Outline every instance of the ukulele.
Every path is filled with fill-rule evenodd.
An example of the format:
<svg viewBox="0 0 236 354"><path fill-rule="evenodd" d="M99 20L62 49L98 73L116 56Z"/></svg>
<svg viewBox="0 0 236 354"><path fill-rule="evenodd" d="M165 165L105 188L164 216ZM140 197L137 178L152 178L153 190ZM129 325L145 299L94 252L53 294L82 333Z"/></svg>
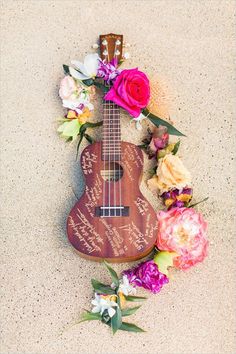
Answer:
<svg viewBox="0 0 236 354"><path fill-rule="evenodd" d="M120 122L120 108L111 101L103 101L103 134L102 141L94 143L85 148L81 155L81 166L86 183L84 192L69 214L67 222L67 234L70 242L82 257L97 261L107 260L109 262L129 262L145 257L153 248L156 240L158 223L155 211L139 190L143 164L143 154L140 148L131 143L121 141ZM109 34L100 36L100 44L101 58L110 61L115 57L119 61L122 57L122 47L123 39L122 35Z"/></svg>

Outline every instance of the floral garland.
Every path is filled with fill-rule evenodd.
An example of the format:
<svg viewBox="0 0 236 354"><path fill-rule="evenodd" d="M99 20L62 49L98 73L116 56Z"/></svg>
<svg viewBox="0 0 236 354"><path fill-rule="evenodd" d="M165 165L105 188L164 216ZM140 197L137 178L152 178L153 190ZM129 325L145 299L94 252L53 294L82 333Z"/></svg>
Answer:
<svg viewBox="0 0 236 354"><path fill-rule="evenodd" d="M127 111L138 124L144 118L148 118L155 126L153 131L148 130L148 135L140 146L148 154L149 158L155 160L155 167L152 171L152 176L147 182L148 186L163 202L165 210L158 212L157 216L159 224L154 254L147 260L130 269L124 271L120 278L111 266L103 261L111 276L112 282L109 286L92 278L92 284L95 294L92 304L92 310L83 313L80 321L99 320L111 327L114 334L118 330L137 332L144 332L141 328L133 324L123 321L123 317L134 314L140 306L132 307L127 307L127 302L136 302L145 300L145 297L136 296L137 288L142 287L156 294L169 282L169 272L171 267L181 270L185 270L203 261L207 254L208 244L206 234L207 224L202 215L193 208L197 204L190 204L193 192L191 184L191 175L177 154L180 142L169 143L169 135L184 135L170 124L149 111L150 95L150 85L146 74L136 69L121 69L115 59L109 63L100 59L97 54L90 54L85 57L84 63L77 61L72 61L73 66L63 65L66 76L62 79L59 92L63 105L67 110L58 129L59 135L69 141L74 141L78 137L77 153L83 137L91 144L94 140L87 132L87 128L93 128L102 124L102 122L93 123L89 121L94 109L92 102L97 87L104 93L104 100L112 101Z"/></svg>

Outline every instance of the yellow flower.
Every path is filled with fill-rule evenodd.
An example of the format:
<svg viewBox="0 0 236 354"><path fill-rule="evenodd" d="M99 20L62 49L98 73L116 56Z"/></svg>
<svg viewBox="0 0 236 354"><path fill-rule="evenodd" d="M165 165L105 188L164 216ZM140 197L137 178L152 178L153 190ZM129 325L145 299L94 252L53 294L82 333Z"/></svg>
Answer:
<svg viewBox="0 0 236 354"><path fill-rule="evenodd" d="M117 298L116 295L101 295L101 299L102 298L106 300L117 302Z"/></svg>
<svg viewBox="0 0 236 354"><path fill-rule="evenodd" d="M78 121L79 119L80 124L82 124L86 123L87 119L91 117L91 112L86 106L83 111L83 113L78 116Z"/></svg>
<svg viewBox="0 0 236 354"><path fill-rule="evenodd" d="M120 304L121 308L124 308L124 306L126 302L125 295L121 292L119 290L118 294L120 299Z"/></svg>
<svg viewBox="0 0 236 354"><path fill-rule="evenodd" d="M69 119L73 119L77 118L77 113L75 111L71 110L69 110L67 114L67 118Z"/></svg>

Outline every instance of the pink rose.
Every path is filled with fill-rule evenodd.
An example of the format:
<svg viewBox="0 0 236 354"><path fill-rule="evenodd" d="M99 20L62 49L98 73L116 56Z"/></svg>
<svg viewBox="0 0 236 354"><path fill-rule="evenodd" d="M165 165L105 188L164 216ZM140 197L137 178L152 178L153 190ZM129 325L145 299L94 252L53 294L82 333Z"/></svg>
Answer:
<svg viewBox="0 0 236 354"><path fill-rule="evenodd" d="M174 267L181 269L186 269L198 263L203 261L207 254L208 246L208 242L206 236L207 223L204 220L201 214L197 212L192 208L174 208L165 212L160 212L158 216L159 224L158 235L156 245L161 250L175 252L179 255L174 260Z"/></svg>
<svg viewBox="0 0 236 354"><path fill-rule="evenodd" d="M59 94L61 98L62 99L67 100L71 98L72 98L72 96L77 89L76 83L75 83L74 79L70 76L65 76L62 80L60 84Z"/></svg>
<svg viewBox="0 0 236 354"><path fill-rule="evenodd" d="M150 92L149 81L147 77L144 73L140 71L136 68L137 69L123 70L116 79L113 86L105 96L104 99L112 101L126 110L135 118L139 116L142 109L146 107L149 101L150 97Z"/></svg>

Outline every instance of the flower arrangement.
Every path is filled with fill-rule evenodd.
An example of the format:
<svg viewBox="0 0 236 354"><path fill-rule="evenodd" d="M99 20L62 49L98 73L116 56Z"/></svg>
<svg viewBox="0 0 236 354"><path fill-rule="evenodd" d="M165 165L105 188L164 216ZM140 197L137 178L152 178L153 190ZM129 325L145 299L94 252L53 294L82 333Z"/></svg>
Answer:
<svg viewBox="0 0 236 354"><path fill-rule="evenodd" d="M148 118L152 123L158 127L161 125L168 129L169 133L175 135L182 136L184 135L169 123L153 114L147 109L150 99L150 85L148 77L142 72L137 69L121 69L116 59L109 62L100 59L98 54L88 54L85 58L83 63L75 60L71 62L73 66L63 65L65 75L60 84L59 95L62 100L62 105L67 110L63 118L60 119L60 125L58 131L61 137L68 141L75 141L78 136L79 139L77 147L77 152L84 137L91 144L93 141L92 137L86 132L87 128L94 128L103 124L100 122L93 123L91 119L94 108L93 102L96 92L96 88L101 90L104 94L104 100L112 101L126 110L137 123L144 118Z"/></svg>
<svg viewBox="0 0 236 354"><path fill-rule="evenodd" d="M92 102L96 89L102 90L105 100L112 101L126 110L135 121L139 122L146 116L154 125L154 130L148 130L148 135L140 146L147 154L149 158L155 161L151 176L147 182L149 188L162 200L164 209L157 213L159 226L156 238L155 251L150 258L130 269L124 270L120 279L112 267L104 261L104 263L112 278L112 283L108 286L92 278L92 284L95 294L92 303L92 309L82 314L81 321L99 320L111 327L114 334L117 330L137 332L144 332L141 328L133 324L123 321L123 317L129 316L135 313L141 306L127 307L128 302L142 301L147 298L136 296L137 288L142 287L155 294L161 291L162 287L168 283L170 278L170 268L186 270L204 260L208 252L207 224L202 215L194 209L195 204L191 204L193 192L191 174L177 155L180 142L170 143L170 135L184 136L184 135L169 123L150 112L147 108L150 101L150 86L148 76L136 68L132 69L121 69L115 59L109 62L100 59L97 54L90 54L85 57L84 62L72 61L72 66L63 65L66 76L61 81L59 93L66 112L58 129L59 134L67 140L74 141L79 137L77 152L83 138L86 138L89 143L93 142L93 138L87 133L87 128L93 128L102 124L102 122L91 122L91 118L94 107Z"/></svg>

